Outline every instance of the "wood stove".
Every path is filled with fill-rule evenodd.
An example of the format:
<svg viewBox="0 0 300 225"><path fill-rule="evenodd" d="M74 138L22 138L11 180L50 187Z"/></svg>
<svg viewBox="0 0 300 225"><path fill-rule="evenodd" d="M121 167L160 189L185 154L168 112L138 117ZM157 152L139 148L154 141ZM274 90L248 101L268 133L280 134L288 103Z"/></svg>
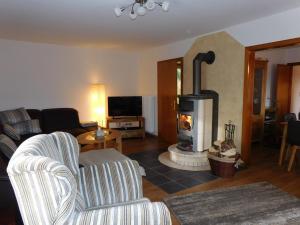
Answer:
<svg viewBox="0 0 300 225"><path fill-rule="evenodd" d="M201 90L201 63L204 62L211 64L214 62L215 58L214 52L210 51L206 53L200 53L194 58L193 65L193 94L189 95L184 95L179 98L178 121L178 139L177 148L184 151L201 152L212 146L213 142L217 140L218 130L218 119L219 97L217 92L210 90ZM207 115L212 115L211 122L212 123L208 123L207 119ZM208 130L211 131L211 135L207 138L204 137ZM209 104L211 105L210 109L207 109Z"/></svg>

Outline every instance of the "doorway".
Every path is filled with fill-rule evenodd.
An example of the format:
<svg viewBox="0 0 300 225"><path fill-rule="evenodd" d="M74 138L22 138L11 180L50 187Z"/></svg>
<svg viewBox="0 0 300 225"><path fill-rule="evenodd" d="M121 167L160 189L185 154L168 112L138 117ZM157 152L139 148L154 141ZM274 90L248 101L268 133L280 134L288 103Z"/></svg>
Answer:
<svg viewBox="0 0 300 225"><path fill-rule="evenodd" d="M173 144L177 142L177 114L178 96L182 94L183 76L183 58L178 58L172 59L157 62L157 90L158 112L158 136L169 144Z"/></svg>
<svg viewBox="0 0 300 225"><path fill-rule="evenodd" d="M254 133L256 128L255 120L253 120L253 115L259 103L255 106L256 92L257 91L255 85L257 83L256 70L257 66L256 65L257 60L268 60L256 57L260 51L284 48L300 47L300 38L293 39L282 41L259 45L246 47L245 54L245 65L244 88L243 120L242 135L242 158L246 163L250 163L251 149L252 140L255 136L259 137L262 133L260 130L258 135ZM264 106L266 107L263 124L259 120L259 124L262 124L264 133L266 124L266 118L270 118L270 114L274 116L275 125L278 127L278 123L283 119L283 115L291 110L290 104L291 94L291 74L292 68L288 61L283 64L279 63L275 65L276 75L273 81L276 87L276 88L271 91L274 98L270 98L270 93L267 93L265 97L266 101ZM271 71L272 69L268 64L267 70ZM266 87L268 90L268 83ZM263 93L261 92L260 98Z"/></svg>

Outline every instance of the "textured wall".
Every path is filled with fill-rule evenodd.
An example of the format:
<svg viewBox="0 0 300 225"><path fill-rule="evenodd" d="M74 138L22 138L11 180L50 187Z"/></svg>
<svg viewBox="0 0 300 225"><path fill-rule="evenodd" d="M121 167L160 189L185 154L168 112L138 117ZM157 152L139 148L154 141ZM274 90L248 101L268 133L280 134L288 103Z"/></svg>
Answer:
<svg viewBox="0 0 300 225"><path fill-rule="evenodd" d="M219 112L219 128L218 139L224 139L224 124L231 120L237 127L235 137L235 142L239 151L240 151L241 142L242 122L243 92L244 70L244 56L245 48L239 42L234 39L226 32L220 32L198 38L184 57L184 80L183 89L185 94L189 94L192 93L192 82L193 78L192 73L192 63L195 56L200 52L206 52L210 50L214 51L216 55L216 59L213 65L208 65L203 62L202 71L202 89L209 89L217 91L219 94L220 101Z"/></svg>

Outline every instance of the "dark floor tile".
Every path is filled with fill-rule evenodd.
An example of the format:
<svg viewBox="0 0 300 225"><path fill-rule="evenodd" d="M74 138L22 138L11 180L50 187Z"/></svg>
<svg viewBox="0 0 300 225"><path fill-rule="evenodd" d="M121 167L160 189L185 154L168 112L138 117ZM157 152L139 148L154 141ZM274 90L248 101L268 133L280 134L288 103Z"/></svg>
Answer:
<svg viewBox="0 0 300 225"><path fill-rule="evenodd" d="M208 176L214 176L211 171L195 171L197 172L189 173L188 176L195 178L200 178Z"/></svg>
<svg viewBox="0 0 300 225"><path fill-rule="evenodd" d="M166 183L171 182L171 180L161 175L156 175L158 176L147 177L145 178L149 181L154 184L158 186L162 185Z"/></svg>
<svg viewBox="0 0 300 225"><path fill-rule="evenodd" d="M160 175L158 173L151 169L145 169L146 177L147 178L156 176Z"/></svg>
<svg viewBox="0 0 300 225"><path fill-rule="evenodd" d="M153 158L157 159L159 157L160 153L158 152L150 151L147 151L143 152L143 154L144 158L148 158L148 159L152 158L153 160Z"/></svg>
<svg viewBox="0 0 300 225"><path fill-rule="evenodd" d="M149 160L140 160L142 161L138 161L150 168L158 167L164 165L162 164L157 160L151 160L153 161Z"/></svg>
<svg viewBox="0 0 300 225"><path fill-rule="evenodd" d="M166 173L175 170L173 168L163 165L161 165L157 167L152 167L152 169L159 173L164 174Z"/></svg>
<svg viewBox="0 0 300 225"><path fill-rule="evenodd" d="M218 177L212 174L202 174L201 176L197 175L198 176L190 176L193 178L202 182L207 182L217 179Z"/></svg>
<svg viewBox="0 0 300 225"><path fill-rule="evenodd" d="M173 181L171 182L169 182L162 185L159 185L159 187L169 194L170 194L186 189L186 187L184 187L184 186Z"/></svg>
<svg viewBox="0 0 300 225"><path fill-rule="evenodd" d="M175 180L181 179L187 177L187 176L184 172L174 169L176 170L172 170L165 173L163 175L167 177L172 180L177 181Z"/></svg>
<svg viewBox="0 0 300 225"><path fill-rule="evenodd" d="M186 177L181 179L180 179L176 181L178 183L186 187L187 188L189 188L200 184L202 183L204 183L199 180L195 179L191 177Z"/></svg>

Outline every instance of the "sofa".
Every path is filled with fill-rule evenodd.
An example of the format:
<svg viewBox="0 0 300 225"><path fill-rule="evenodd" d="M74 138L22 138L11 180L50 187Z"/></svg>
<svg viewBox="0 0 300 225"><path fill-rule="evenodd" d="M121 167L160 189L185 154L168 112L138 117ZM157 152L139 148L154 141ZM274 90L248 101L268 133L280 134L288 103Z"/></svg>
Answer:
<svg viewBox="0 0 300 225"><path fill-rule="evenodd" d="M126 160L111 162L106 162L99 165L92 165L81 168L78 167L79 148L76 138L68 133L62 132L57 132L50 134L45 134L37 135L25 141L12 156L7 169L18 203L24 223L32 225L39 224L85 224L114 225L118 224L129 225L170 225L171 221L169 212L166 206L162 202L152 203L147 199L143 197L142 181L137 162L130 160Z"/></svg>
<svg viewBox="0 0 300 225"><path fill-rule="evenodd" d="M81 124L79 119L78 110L71 108L51 108L49 109L45 109L41 110L35 109L26 109L32 120L33 119L38 119L42 132L43 133L48 134L57 131L62 131L67 132L71 134L76 137L77 136L88 131L95 130L98 128L95 126L84 128ZM17 143L20 144L29 137L33 136L32 134L30 135L25 135L21 136L21 140Z"/></svg>
<svg viewBox="0 0 300 225"><path fill-rule="evenodd" d="M72 108L53 108L51 109L45 109L41 110L35 109L26 109L26 111L29 115L32 120L38 120L41 129L41 133L50 133L56 131L64 131L76 136L85 132L95 130L97 129L97 126L86 127L82 127L80 123L79 118L78 111ZM8 179L6 171L7 165L9 161L12 154L4 154L0 145L0 182L1 187L0 198L0 205L4 206L9 204L12 209L16 207L15 201L16 202L14 194L13 194L11 185ZM20 140L13 140L12 144L10 140L5 139L6 142L9 142L9 146L15 151L19 145L29 138L38 134L35 133L20 135ZM22 224L22 221L19 216L19 212L20 211L16 210L17 214L16 220L16 224ZM0 138L3 136L5 138L4 134L3 125L0 121ZM3 144L0 139L0 144L1 146ZM0 213L4 211L2 209Z"/></svg>

